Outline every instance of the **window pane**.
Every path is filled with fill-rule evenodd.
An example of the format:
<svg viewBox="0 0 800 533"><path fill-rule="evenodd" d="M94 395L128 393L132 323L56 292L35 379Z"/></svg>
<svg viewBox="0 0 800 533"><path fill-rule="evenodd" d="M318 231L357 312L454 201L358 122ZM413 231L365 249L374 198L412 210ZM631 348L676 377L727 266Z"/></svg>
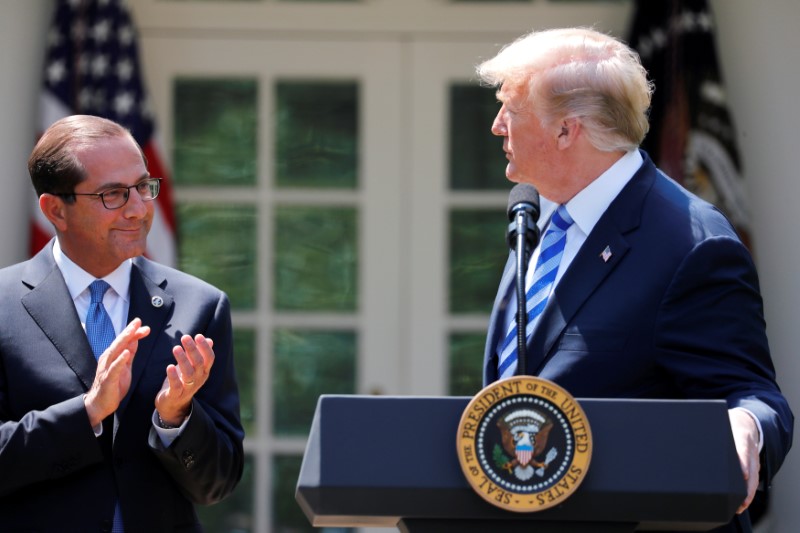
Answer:
<svg viewBox="0 0 800 533"><path fill-rule="evenodd" d="M273 462L273 478L272 482L273 490L273 531L294 533L305 532L311 533L315 531L298 504L295 499L295 491L302 461L302 456L275 456Z"/></svg>
<svg viewBox="0 0 800 533"><path fill-rule="evenodd" d="M257 83L255 79L205 79L179 78L174 81L174 175L177 184L201 185L255 185L257 172Z"/></svg>
<svg viewBox="0 0 800 533"><path fill-rule="evenodd" d="M319 395L324 394L353 394L355 390L357 341L355 332L276 329L275 334L273 381L275 433L282 435L306 435L310 428Z"/></svg>
<svg viewBox="0 0 800 533"><path fill-rule="evenodd" d="M337 527L313 528L295 499L295 491L303 458L299 456L279 455L274 458L273 465L273 478L272 482L273 494L273 523L272 531L278 533L346 533L354 529Z"/></svg>
<svg viewBox="0 0 800 533"><path fill-rule="evenodd" d="M486 338L485 333L461 333L450 335L449 366L449 396L473 396L482 389L483 364L483 355Z"/></svg>
<svg viewBox="0 0 800 533"><path fill-rule="evenodd" d="M472 189L483 190L510 189L510 185L504 175L507 162L502 146L502 139L491 133L491 126L500 107L495 95L495 89L472 85L454 84L450 90L450 187L457 190Z"/></svg>
<svg viewBox="0 0 800 533"><path fill-rule="evenodd" d="M357 183L358 140L358 86L353 82L284 82L277 83L276 162L276 182L278 187L355 188Z"/></svg>
<svg viewBox="0 0 800 533"><path fill-rule="evenodd" d="M204 280L220 288L228 294L233 308L242 309L253 309L256 301L256 211L254 207L245 205L215 206L192 203L180 203L177 207L179 226L179 268Z"/></svg>
<svg viewBox="0 0 800 533"><path fill-rule="evenodd" d="M256 393L255 377L256 373L256 340L255 331L248 329L234 329L233 334L234 352L237 382L239 387L240 405L240 415L246 436L256 436L255 417Z"/></svg>
<svg viewBox="0 0 800 533"><path fill-rule="evenodd" d="M274 288L275 306L279 310L355 311L357 303L357 218L355 208L293 207L278 207L276 214L276 272Z"/></svg>
<svg viewBox="0 0 800 533"><path fill-rule="evenodd" d="M196 506L200 521L206 533L255 533L253 522L253 496L255 488L254 481L254 458L246 455L242 479L232 494L220 503L209 506Z"/></svg>
<svg viewBox="0 0 800 533"><path fill-rule="evenodd" d="M455 313L489 313L494 300L504 265L507 259L508 250L505 239L508 224L505 214L497 211L475 210L453 210L450 214L450 262L449 293L450 312Z"/></svg>

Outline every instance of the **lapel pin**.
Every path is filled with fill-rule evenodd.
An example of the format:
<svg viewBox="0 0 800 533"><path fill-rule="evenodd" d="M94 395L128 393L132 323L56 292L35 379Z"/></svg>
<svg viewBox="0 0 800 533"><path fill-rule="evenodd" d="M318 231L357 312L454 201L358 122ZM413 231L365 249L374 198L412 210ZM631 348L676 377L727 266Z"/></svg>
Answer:
<svg viewBox="0 0 800 533"><path fill-rule="evenodd" d="M151 302L152 306L158 308L162 307L164 302L163 299L159 296L153 296L151 300Z"/></svg>
<svg viewBox="0 0 800 533"><path fill-rule="evenodd" d="M600 257L603 261L607 263L612 256L612 252L611 251L610 246L607 245L604 250L600 253Z"/></svg>

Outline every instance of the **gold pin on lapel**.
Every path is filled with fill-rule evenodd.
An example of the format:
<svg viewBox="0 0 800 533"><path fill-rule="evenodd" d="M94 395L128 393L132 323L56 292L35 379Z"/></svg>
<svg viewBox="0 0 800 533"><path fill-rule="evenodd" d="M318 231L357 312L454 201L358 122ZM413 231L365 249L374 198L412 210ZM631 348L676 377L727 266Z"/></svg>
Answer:
<svg viewBox="0 0 800 533"><path fill-rule="evenodd" d="M604 249L599 255L600 259L601 258L606 264L612 256L612 253L609 245L607 245Z"/></svg>
<svg viewBox="0 0 800 533"><path fill-rule="evenodd" d="M159 296L153 296L151 300L151 303L153 307L159 308L164 305L162 304L164 303L163 299Z"/></svg>

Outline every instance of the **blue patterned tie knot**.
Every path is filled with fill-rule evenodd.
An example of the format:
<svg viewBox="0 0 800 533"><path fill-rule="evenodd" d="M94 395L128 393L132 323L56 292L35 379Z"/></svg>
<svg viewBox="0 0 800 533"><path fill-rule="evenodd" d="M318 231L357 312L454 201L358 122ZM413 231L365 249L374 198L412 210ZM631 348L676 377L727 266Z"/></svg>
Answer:
<svg viewBox="0 0 800 533"><path fill-rule="evenodd" d="M91 296L91 304L102 304L104 296L107 291L110 287L108 283L103 280L96 280L91 283L89 287Z"/></svg>
<svg viewBox="0 0 800 533"><path fill-rule="evenodd" d="M108 283L102 280L96 280L89 286L91 297L91 301L86 319L86 333L94 354L95 358L99 358L107 347L111 344L115 336L113 325L109 316L103 304L103 296L110 287Z"/></svg>
<svg viewBox="0 0 800 533"><path fill-rule="evenodd" d="M531 284L526 293L526 307L527 313L526 338L530 338L538 319L545 307L552 291L566 242L566 232L574 222L564 205L560 205L551 218L549 226L541 242L540 253L535 267ZM511 323L499 351L498 375L502 378L510 377L516 372L518 355L517 336L517 322L515 318Z"/></svg>
<svg viewBox="0 0 800 533"><path fill-rule="evenodd" d="M562 232L566 232L569 228L574 222L572 218L564 205L560 205L556 211L553 215L550 222L550 226L549 230L553 230L553 225Z"/></svg>

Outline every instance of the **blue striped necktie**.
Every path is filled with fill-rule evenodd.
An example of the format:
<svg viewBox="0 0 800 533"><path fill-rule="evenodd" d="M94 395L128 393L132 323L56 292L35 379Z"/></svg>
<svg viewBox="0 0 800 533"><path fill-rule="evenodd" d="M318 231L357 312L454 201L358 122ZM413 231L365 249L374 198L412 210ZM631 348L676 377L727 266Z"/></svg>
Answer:
<svg viewBox="0 0 800 533"><path fill-rule="evenodd" d="M531 284L526 293L526 303L527 317L526 338L529 339L544 308L552 291L565 246L567 230L574 222L564 205L560 205L552 217L548 228L541 242L540 253L535 267ZM498 374L501 379L512 376L516 373L518 355L516 314L510 325L500 351Z"/></svg>
<svg viewBox="0 0 800 533"><path fill-rule="evenodd" d="M103 304L103 298L110 286L106 281L96 280L89 285L91 300L85 323L87 337L96 359L98 359L115 338L115 333L112 322ZM117 500L114 513L112 533L123 533L123 528L119 503Z"/></svg>

